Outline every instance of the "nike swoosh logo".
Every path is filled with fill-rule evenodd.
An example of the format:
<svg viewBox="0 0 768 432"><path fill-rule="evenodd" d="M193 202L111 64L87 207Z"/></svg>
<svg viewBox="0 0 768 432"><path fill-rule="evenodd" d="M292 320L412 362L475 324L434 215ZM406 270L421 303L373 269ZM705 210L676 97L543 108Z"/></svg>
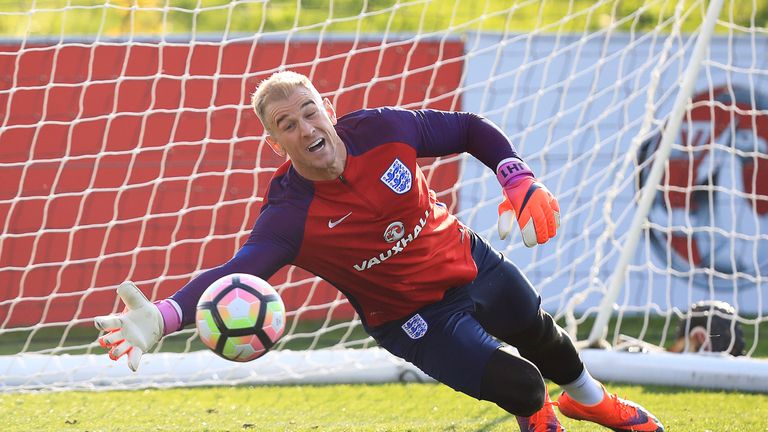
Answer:
<svg viewBox="0 0 768 432"><path fill-rule="evenodd" d="M332 229L333 228L339 224L352 214L352 212L350 212L346 214L346 215L335 221L333 221L329 219L328 224L328 228Z"/></svg>

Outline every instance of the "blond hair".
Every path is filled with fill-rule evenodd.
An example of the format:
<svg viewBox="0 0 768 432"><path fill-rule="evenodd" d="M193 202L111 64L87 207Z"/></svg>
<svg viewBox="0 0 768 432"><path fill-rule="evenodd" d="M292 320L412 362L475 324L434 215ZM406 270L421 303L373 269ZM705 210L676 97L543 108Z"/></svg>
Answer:
<svg viewBox="0 0 768 432"><path fill-rule="evenodd" d="M291 71L281 71L273 74L258 85L252 96L252 105L255 112L265 129L269 132L269 126L265 116L266 104L275 100L287 99L297 87L303 87L309 90L316 97L319 102L323 99L309 79L304 75Z"/></svg>

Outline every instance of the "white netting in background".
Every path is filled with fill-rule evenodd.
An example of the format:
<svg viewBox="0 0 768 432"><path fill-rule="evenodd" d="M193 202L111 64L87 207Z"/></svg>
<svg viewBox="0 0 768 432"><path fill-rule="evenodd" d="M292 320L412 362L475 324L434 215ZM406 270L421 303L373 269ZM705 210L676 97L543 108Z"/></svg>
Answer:
<svg viewBox="0 0 768 432"><path fill-rule="evenodd" d="M271 174L281 162L263 143L263 132L248 103L257 82L277 70L291 69L308 74L321 92L336 104L338 114L383 105L473 111L492 119L505 130L541 180L557 195L562 209L562 229L555 241L529 251L517 237L502 243L494 233L500 190L491 171L465 155L423 161L432 186L457 215L519 264L543 296L543 306L585 338L619 256L660 131L667 120L706 9L706 2L629 1L515 2L412 1L349 2L225 1L47 1L0 11L0 108L0 282L1 389L90 387L109 383L122 387L233 382L293 381L357 370L368 379L407 379L404 369L378 374L373 362L335 348L372 348L343 295L300 269L285 268L273 279L289 309L288 331L275 352L251 365L215 364L190 329L164 341L142 364L140 377L128 376L124 364L112 364L94 342L93 317L119 310L113 287L129 278L153 300L168 297L195 274L229 259L249 233ZM732 2L723 7L670 163L614 311L621 324L611 327L610 343L622 333L664 346L680 314L693 301L716 297L734 304L749 335L748 354L755 353L768 316L765 276L768 265L768 187L768 72L767 2ZM215 368L214 375L174 374L169 366L183 364L194 370ZM374 350L368 350L378 363L403 365Z"/></svg>

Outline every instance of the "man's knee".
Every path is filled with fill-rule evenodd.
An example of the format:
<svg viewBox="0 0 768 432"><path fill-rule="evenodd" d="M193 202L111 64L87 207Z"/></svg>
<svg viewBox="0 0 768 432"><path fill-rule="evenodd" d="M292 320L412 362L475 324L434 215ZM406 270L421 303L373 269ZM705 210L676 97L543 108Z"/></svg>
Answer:
<svg viewBox="0 0 768 432"><path fill-rule="evenodd" d="M546 387L541 374L534 364L525 359L508 352L505 347L500 347L491 356L484 371L481 385L482 399L491 401L512 414L520 416L529 416L541 409L545 400Z"/></svg>
<svg viewBox="0 0 768 432"><path fill-rule="evenodd" d="M538 309L536 313L529 319L522 331L518 331L500 336L503 341L519 349L533 348L543 345L541 344L559 343L564 335L559 332L559 329L550 315L541 309Z"/></svg>
<svg viewBox="0 0 768 432"><path fill-rule="evenodd" d="M526 330L503 339L507 343L516 347L522 356L534 363L544 377L558 384L568 383L578 378L583 368L583 364L573 343L566 331L557 325L551 315L539 308L536 318L531 322Z"/></svg>

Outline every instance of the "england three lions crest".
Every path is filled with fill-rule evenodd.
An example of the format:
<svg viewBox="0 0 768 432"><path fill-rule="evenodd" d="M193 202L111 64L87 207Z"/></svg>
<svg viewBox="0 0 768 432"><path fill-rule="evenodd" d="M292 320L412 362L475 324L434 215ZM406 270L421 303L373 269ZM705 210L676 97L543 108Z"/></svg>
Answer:
<svg viewBox="0 0 768 432"><path fill-rule="evenodd" d="M397 194L403 194L409 191L412 186L412 175L406 165L396 158L386 171L381 177L381 181L385 184Z"/></svg>
<svg viewBox="0 0 768 432"><path fill-rule="evenodd" d="M418 339L424 336L428 329L428 325L426 321L417 313L406 321L401 327L406 334L412 339Z"/></svg>

